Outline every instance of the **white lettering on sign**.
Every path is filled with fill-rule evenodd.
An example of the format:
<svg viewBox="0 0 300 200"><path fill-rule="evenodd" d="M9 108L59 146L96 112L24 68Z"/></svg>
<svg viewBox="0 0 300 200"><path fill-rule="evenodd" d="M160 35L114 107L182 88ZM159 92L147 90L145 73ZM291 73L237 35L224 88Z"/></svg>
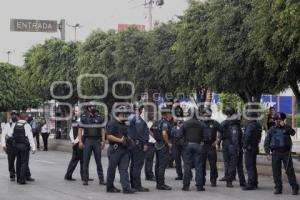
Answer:
<svg viewBox="0 0 300 200"><path fill-rule="evenodd" d="M58 21L42 20L28 20L16 19L12 19L11 22L11 30L13 31L17 31L36 32L56 32L58 27L57 22Z"/></svg>

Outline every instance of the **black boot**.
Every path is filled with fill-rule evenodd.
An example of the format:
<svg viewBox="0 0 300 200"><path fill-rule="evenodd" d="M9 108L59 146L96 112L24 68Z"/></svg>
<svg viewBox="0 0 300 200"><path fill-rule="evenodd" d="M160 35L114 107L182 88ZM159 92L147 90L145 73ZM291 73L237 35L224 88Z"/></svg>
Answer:
<svg viewBox="0 0 300 200"><path fill-rule="evenodd" d="M247 191L248 190L255 190L256 189L255 186L249 184L247 185L244 187L243 186L243 190Z"/></svg>
<svg viewBox="0 0 300 200"><path fill-rule="evenodd" d="M231 188L233 188L233 185L231 181L227 181L226 187Z"/></svg>
<svg viewBox="0 0 300 200"><path fill-rule="evenodd" d="M171 187L164 184L162 185L158 185L157 188L159 190L172 190L172 188Z"/></svg>
<svg viewBox="0 0 300 200"><path fill-rule="evenodd" d="M110 188L107 188L107 192L110 193L120 193L121 191L121 190L114 187Z"/></svg>
<svg viewBox="0 0 300 200"><path fill-rule="evenodd" d="M292 194L293 195L298 195L299 194L299 190L297 189L293 189Z"/></svg>
<svg viewBox="0 0 300 200"><path fill-rule="evenodd" d="M277 189L274 191L274 195L277 195L282 194L282 190L278 189Z"/></svg>

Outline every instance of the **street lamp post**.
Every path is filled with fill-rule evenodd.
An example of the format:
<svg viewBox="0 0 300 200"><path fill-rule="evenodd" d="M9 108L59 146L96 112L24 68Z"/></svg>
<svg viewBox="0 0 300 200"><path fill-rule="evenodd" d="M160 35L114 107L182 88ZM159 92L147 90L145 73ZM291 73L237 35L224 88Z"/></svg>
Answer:
<svg viewBox="0 0 300 200"><path fill-rule="evenodd" d="M9 65L10 61L10 54L14 53L14 50L9 50L5 52L7 55L7 62Z"/></svg>
<svg viewBox="0 0 300 200"><path fill-rule="evenodd" d="M74 25L67 24L67 26L72 27L74 30L74 39L76 43L77 40L77 30L78 28L82 28L83 26L78 23L77 23Z"/></svg>

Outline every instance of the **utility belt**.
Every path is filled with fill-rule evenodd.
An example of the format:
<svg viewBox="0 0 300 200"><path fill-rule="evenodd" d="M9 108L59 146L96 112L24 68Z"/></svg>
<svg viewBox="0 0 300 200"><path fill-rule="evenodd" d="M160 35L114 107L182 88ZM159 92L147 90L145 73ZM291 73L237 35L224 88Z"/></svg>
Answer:
<svg viewBox="0 0 300 200"><path fill-rule="evenodd" d="M6 146L8 147L12 147L13 145L14 140L13 137L6 136L5 138Z"/></svg>
<svg viewBox="0 0 300 200"><path fill-rule="evenodd" d="M134 144L138 149L143 150L145 143L144 142L140 140L132 139L134 143Z"/></svg>
<svg viewBox="0 0 300 200"><path fill-rule="evenodd" d="M270 150L273 152L271 153L286 153L291 152L291 147L287 147L283 148L274 149Z"/></svg>
<svg viewBox="0 0 300 200"><path fill-rule="evenodd" d="M204 141L204 145L208 146L212 146L214 142L212 141Z"/></svg>
<svg viewBox="0 0 300 200"><path fill-rule="evenodd" d="M164 142L159 142L155 143L155 149L157 150L161 150L166 147L169 146Z"/></svg>
<svg viewBox="0 0 300 200"><path fill-rule="evenodd" d="M202 141L203 142L188 142L187 145L195 145L195 144L199 145L203 145L206 144Z"/></svg>
<svg viewBox="0 0 300 200"><path fill-rule="evenodd" d="M174 141L175 145L182 146L184 146L186 143L184 138L175 138Z"/></svg>
<svg viewBox="0 0 300 200"><path fill-rule="evenodd" d="M155 144L156 143L148 143L148 146L153 146L154 148Z"/></svg>

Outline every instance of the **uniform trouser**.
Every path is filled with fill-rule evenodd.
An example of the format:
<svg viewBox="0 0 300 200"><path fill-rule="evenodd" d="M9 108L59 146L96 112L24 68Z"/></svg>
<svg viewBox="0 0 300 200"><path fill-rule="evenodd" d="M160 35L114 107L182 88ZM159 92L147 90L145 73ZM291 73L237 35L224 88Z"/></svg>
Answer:
<svg viewBox="0 0 300 200"><path fill-rule="evenodd" d="M292 158L290 152L282 152L284 153L273 151L272 156L272 163L273 177L275 185L275 189L282 191L282 163L284 164L284 168L285 168L289 183L293 189L298 190L299 188L299 186L297 182L294 169L293 164Z"/></svg>
<svg viewBox="0 0 300 200"><path fill-rule="evenodd" d="M183 147L184 146L180 145L173 144L172 149L172 154L174 161L175 159L176 168L176 172L178 177L181 178L183 177L182 164L183 148Z"/></svg>
<svg viewBox="0 0 300 200"><path fill-rule="evenodd" d="M38 150L40 147L40 136L39 132L34 132L33 135L34 138L36 138L36 142Z"/></svg>
<svg viewBox="0 0 300 200"><path fill-rule="evenodd" d="M28 178L29 164L29 155L30 153L29 148L25 147L25 145L24 145L20 148L16 148L17 161L16 164L17 182L22 183L26 182L26 178Z"/></svg>
<svg viewBox="0 0 300 200"><path fill-rule="evenodd" d="M99 180L102 181L104 180L103 170L101 160L101 154L100 139L88 138L86 138L84 143L83 156L83 181L88 181L89 177L89 165L92 152L93 152L97 168L97 172Z"/></svg>
<svg viewBox="0 0 300 200"><path fill-rule="evenodd" d="M257 163L256 165L257 160L257 156L258 152L257 150L247 150L245 153L245 163L248 176L248 185L251 186L257 186L258 184Z"/></svg>
<svg viewBox="0 0 300 200"><path fill-rule="evenodd" d="M66 173L65 178L72 178L73 173L75 170L78 163L79 161L80 165L80 173L82 181L83 179L83 150L80 149L78 143L73 146L73 148L72 157L69 163L68 168Z"/></svg>
<svg viewBox="0 0 300 200"><path fill-rule="evenodd" d="M115 149L111 144L108 149L108 157L109 161L107 173L107 189L110 189L114 187L114 182L117 166L120 174L120 179L122 187L125 191L130 189L130 184L128 170L130 160L129 151L129 150L125 148L120 146L119 145L117 149Z"/></svg>
<svg viewBox="0 0 300 200"><path fill-rule="evenodd" d="M48 133L42 133L42 135L41 133L44 145L44 150L48 150L48 138L50 134Z"/></svg>
<svg viewBox="0 0 300 200"><path fill-rule="evenodd" d="M194 162L196 174L195 181L196 179L196 186L200 188L203 187L204 184L203 179L204 176L203 171L203 145L194 143L190 143L184 147L183 157L184 165L184 170L183 185L184 187L188 187L190 186L191 176L191 171L193 163Z"/></svg>
<svg viewBox="0 0 300 200"><path fill-rule="evenodd" d="M206 181L205 177L206 175L206 164L207 160L209 161L210 169L210 182L215 184L218 177L217 162L217 154L216 147L213 146L209 144L205 144L203 147L203 167L204 181L204 185Z"/></svg>
<svg viewBox="0 0 300 200"><path fill-rule="evenodd" d="M11 146L10 144L6 144L7 150L6 149L8 161L8 167L10 178L15 178L16 172L15 167L16 153L16 149Z"/></svg>
<svg viewBox="0 0 300 200"><path fill-rule="evenodd" d="M154 177L153 168L153 164L155 152L155 148L154 144L150 143L149 142L148 151L146 152L145 159L145 168L144 166L145 174L146 178L149 179Z"/></svg>
<svg viewBox="0 0 300 200"><path fill-rule="evenodd" d="M165 185L165 172L169 164L170 160L169 148L166 146L165 146L161 149L156 149L156 157L155 170L155 174L156 178L157 186L160 186Z"/></svg>
<svg viewBox="0 0 300 200"><path fill-rule="evenodd" d="M229 161L229 154L228 150L227 145L224 145L224 142L222 146L223 152L223 156L224 168L225 178L227 179L229 176L228 169L229 169L228 165Z"/></svg>
<svg viewBox="0 0 300 200"><path fill-rule="evenodd" d="M243 152L238 150L238 148L232 145L229 145L225 148L228 148L228 170L228 176L227 181L229 182L233 182L231 181L235 180L236 172L237 170L238 173L240 184L245 184L245 178L243 168Z"/></svg>
<svg viewBox="0 0 300 200"><path fill-rule="evenodd" d="M145 156L146 153L144 152L142 148L135 145L134 145L130 151L130 160L131 158L130 167L130 175L131 187L134 188L138 188L142 187L141 178L141 172L144 164Z"/></svg>

